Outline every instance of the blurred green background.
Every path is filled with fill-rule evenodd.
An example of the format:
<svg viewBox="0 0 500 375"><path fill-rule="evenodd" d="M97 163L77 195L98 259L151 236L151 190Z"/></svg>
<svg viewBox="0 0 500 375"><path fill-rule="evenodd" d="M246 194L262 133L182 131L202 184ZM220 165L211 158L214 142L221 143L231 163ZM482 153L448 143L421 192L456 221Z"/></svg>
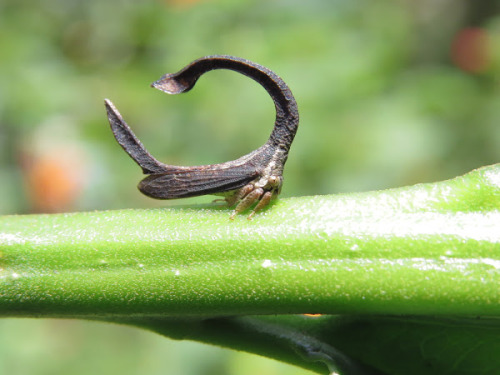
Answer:
<svg viewBox="0 0 500 375"><path fill-rule="evenodd" d="M234 159L260 146L269 137L274 121L274 106L264 90L246 77L222 70L205 75L190 93L170 97L148 86L166 72L175 72L198 57L214 54L228 54L247 58L272 69L289 84L299 104L301 123L286 166L282 197L380 189L450 178L478 167L500 161L500 0L474 2L453 0L429 1L310 0L212 1L184 0L142 1L0 0L0 214L42 213L179 205L212 201L212 196L172 202L158 201L144 197L135 189L142 172L115 142L107 123L102 99L110 98L149 150L165 163L183 165L216 163ZM12 374L81 374L96 373L145 374L303 374L308 372L250 355L184 342L174 342L140 330L87 322L44 320L0 320L0 372Z"/></svg>

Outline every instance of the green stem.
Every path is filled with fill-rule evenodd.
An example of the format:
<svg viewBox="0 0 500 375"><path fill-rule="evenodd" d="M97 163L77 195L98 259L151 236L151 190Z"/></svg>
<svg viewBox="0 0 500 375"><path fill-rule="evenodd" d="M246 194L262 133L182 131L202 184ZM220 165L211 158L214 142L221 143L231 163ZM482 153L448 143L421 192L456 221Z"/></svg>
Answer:
<svg viewBox="0 0 500 375"><path fill-rule="evenodd" d="M231 222L225 208L182 208L147 210L130 210L48 215L5 216L0 218L0 314L7 316L98 316L135 314L173 316L199 315L311 313L466 314L500 315L500 211L500 164L478 170L453 180L379 192L283 199L250 222L242 216Z"/></svg>
<svg viewBox="0 0 500 375"><path fill-rule="evenodd" d="M170 337L192 339L249 351L286 361L318 372L331 371L346 374L440 374L444 373L493 374L500 364L495 360L483 361L500 349L498 342L500 302L500 164L477 170L452 180L378 192L283 199L249 222L244 216L230 222L228 209L218 207L203 207L0 217L0 315L9 316L81 318L116 322L145 328ZM456 321L431 316L446 314L492 316L486 320L463 319ZM295 315L260 317L247 315L264 314L299 314L303 313L329 313L318 320ZM409 319L402 314L421 315Z"/></svg>

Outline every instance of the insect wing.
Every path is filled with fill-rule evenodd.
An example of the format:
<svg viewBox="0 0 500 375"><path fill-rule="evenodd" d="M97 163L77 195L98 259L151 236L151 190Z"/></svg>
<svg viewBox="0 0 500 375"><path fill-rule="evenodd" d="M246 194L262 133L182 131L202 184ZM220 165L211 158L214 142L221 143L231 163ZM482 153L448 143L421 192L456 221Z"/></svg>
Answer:
<svg viewBox="0 0 500 375"><path fill-rule="evenodd" d="M219 169L202 168L170 171L166 173L150 175L140 182L138 187L141 192L148 196L159 199L171 199L198 196L207 194L222 193L241 188L254 179L258 174L256 170L243 166Z"/></svg>

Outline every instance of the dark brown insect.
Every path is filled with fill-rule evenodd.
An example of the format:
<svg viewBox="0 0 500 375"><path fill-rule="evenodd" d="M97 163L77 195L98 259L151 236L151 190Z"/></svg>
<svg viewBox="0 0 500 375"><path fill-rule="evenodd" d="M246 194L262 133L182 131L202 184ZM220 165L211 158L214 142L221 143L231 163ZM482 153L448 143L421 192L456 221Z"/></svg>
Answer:
<svg viewBox="0 0 500 375"><path fill-rule="evenodd" d="M176 166L164 164L155 159L144 147L128 126L112 103L106 99L105 104L110 125L116 139L123 148L148 176L139 183L138 188L145 195L159 199L175 199L209 194L222 195L229 206L236 206L231 218L257 203L248 218L250 218L280 193L283 180L283 168L288 156L289 149L297 130L299 119L296 102L290 90L280 77L268 69L250 61L236 57L215 55L201 58L193 62L177 73L166 74L151 86L169 94L177 94L189 91L201 75L214 69L229 69L248 76L262 85L273 99L276 109L276 119L274 128L269 139L264 145L250 153L235 160L217 164L197 166Z"/></svg>

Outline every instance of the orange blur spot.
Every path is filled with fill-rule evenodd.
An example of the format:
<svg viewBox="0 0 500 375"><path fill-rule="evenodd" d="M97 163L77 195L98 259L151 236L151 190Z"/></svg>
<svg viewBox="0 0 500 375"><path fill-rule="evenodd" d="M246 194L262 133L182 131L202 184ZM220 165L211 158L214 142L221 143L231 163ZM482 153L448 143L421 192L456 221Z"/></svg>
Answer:
<svg viewBox="0 0 500 375"><path fill-rule="evenodd" d="M473 73L479 73L484 71L488 68L490 61L490 53L488 43L488 35L486 31L480 28L466 28L459 31L452 42L451 53L451 58L455 65L457 65L462 70Z"/></svg>
<svg viewBox="0 0 500 375"><path fill-rule="evenodd" d="M25 175L29 197L31 198L32 208L35 212L53 213L71 210L76 199L79 195L82 186L80 179L75 176L75 171L71 169L66 161L49 154L39 155L30 161L29 165L25 166Z"/></svg>

